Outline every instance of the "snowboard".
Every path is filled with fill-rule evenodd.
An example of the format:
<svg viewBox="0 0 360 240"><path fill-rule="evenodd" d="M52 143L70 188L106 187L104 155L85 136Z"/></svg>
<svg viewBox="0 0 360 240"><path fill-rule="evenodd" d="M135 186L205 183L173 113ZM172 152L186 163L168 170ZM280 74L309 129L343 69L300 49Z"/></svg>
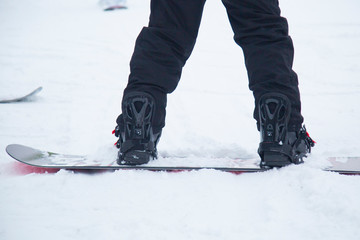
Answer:
<svg viewBox="0 0 360 240"><path fill-rule="evenodd" d="M19 97L10 99L0 99L0 103L10 103L19 102L28 101L34 96L42 90L42 87L39 87L37 88L28 94L24 96Z"/></svg>
<svg viewBox="0 0 360 240"><path fill-rule="evenodd" d="M160 171L179 171L209 169L217 170L236 173L255 172L262 172L269 169L260 168L259 164L260 160L256 158L230 159L226 158L222 159L219 158L210 160L206 163L202 162L192 163L187 163L186 157L180 158L177 161L173 162L174 158L161 158L144 165L118 165L115 159L97 160L85 155L71 155L39 150L26 146L18 144L11 144L6 147L6 151L11 157L20 162L32 166L53 169L84 170L106 170L129 169ZM322 170L336 172L343 174L360 174L360 157L332 157L328 159L330 165Z"/></svg>

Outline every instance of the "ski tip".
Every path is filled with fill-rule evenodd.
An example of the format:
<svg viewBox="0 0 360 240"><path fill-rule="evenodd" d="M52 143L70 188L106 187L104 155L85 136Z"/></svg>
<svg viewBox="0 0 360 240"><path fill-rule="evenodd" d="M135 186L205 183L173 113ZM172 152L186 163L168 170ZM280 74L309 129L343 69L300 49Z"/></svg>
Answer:
<svg viewBox="0 0 360 240"><path fill-rule="evenodd" d="M33 91L35 92L40 92L43 88L44 87L40 86L38 88Z"/></svg>
<svg viewBox="0 0 360 240"><path fill-rule="evenodd" d="M27 95L24 97L29 97L33 96L41 91L42 91L43 87L41 86L37 88Z"/></svg>

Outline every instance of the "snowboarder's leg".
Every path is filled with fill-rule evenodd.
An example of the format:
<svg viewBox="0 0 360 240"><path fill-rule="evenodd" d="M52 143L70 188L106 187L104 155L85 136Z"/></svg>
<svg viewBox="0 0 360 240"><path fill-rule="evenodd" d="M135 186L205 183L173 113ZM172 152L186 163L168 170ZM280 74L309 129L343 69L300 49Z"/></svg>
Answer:
<svg viewBox="0 0 360 240"><path fill-rule="evenodd" d="M297 75L292 69L294 49L292 41L288 33L288 27L287 20L280 16L280 11L277 0L259 0L255 1L249 0L236 1L228 0L222 0L227 10L230 22L234 32L234 41L243 48L249 80L249 86L255 97L255 106L257 107L261 96L266 93L273 92L282 93L288 97L292 105L292 110L290 118L290 122L300 128L303 119L300 112L300 97L299 93ZM259 122L258 110L253 111L255 119Z"/></svg>
<svg viewBox="0 0 360 240"><path fill-rule="evenodd" d="M242 47L249 79L249 87L253 92L255 99L255 106L254 117L257 121L258 128L261 132L261 140L259 151L263 165L274 166L281 166L286 165L292 162L300 162L303 155L310 151L310 143L301 140L301 147L297 149L295 146L299 138L303 137L301 125L303 121L301 113L301 106L297 75L292 69L294 51L292 41L288 33L288 27L287 20L280 16L280 9L277 0L259 0L255 1L249 0L236 1L230 0L223 0L232 27L234 32L234 39L238 45ZM304 143L309 148L303 148ZM300 154L298 149L302 149Z"/></svg>
<svg viewBox="0 0 360 240"><path fill-rule="evenodd" d="M124 92L122 107L123 114L119 116L117 121L119 126L125 126L121 131L125 132L125 127L132 124L124 115L124 111L133 105L135 100L135 107L142 104L141 102L133 99L148 99L144 102L152 102L151 104L153 113L149 120L154 136L160 136L161 130L165 124L165 111L167 99L167 94L174 91L180 79L182 70L194 47L200 23L205 0L185 0L181 1L175 0L152 0L151 5L151 12L149 26L143 28L136 41L135 48L130 64L130 74L128 84ZM120 148L120 155L124 156L125 152L122 152L121 142L132 141L131 134L120 140L119 146ZM149 123L144 121L136 123L137 125L144 125ZM156 151L156 142L154 142L154 147ZM146 117L144 116L138 118L141 119Z"/></svg>

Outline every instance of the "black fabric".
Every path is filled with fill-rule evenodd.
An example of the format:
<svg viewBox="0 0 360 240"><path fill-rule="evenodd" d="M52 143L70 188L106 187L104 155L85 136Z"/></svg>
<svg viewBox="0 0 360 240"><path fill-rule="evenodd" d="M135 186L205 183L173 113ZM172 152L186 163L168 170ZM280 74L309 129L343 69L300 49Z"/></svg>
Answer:
<svg viewBox="0 0 360 240"><path fill-rule="evenodd" d="M124 96L134 91L147 92L155 98L156 110L153 120L154 127L161 129L165 124L166 95L174 91L180 79L182 70L195 45L205 0L152 0L151 7L150 21L148 27L144 27L137 38L133 55L130 64L130 74L128 84L124 92ZM294 52L292 40L288 34L288 27L287 20L280 16L280 9L277 0L223 0L234 34L234 41L243 49L249 81L249 88L253 91L256 107L261 96L267 93L281 93L287 96L291 102L292 110L289 124L300 127L302 122L300 98L297 75L292 69L293 57ZM259 121L258 110L254 110L254 118Z"/></svg>

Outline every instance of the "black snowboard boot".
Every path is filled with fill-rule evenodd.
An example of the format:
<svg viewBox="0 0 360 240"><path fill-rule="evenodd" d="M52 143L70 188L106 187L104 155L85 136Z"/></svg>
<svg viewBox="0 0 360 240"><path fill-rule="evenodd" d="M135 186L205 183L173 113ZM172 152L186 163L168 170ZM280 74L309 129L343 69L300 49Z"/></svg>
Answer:
<svg viewBox="0 0 360 240"><path fill-rule="evenodd" d="M119 149L117 163L123 165L136 165L148 163L152 159L157 158L157 153L156 146L160 138L161 132L153 133L152 122L155 107L155 103L153 97L146 93L136 92L124 97L122 105L122 113L117 120L117 126L115 129L115 136L120 138L116 144Z"/></svg>
<svg viewBox="0 0 360 240"><path fill-rule="evenodd" d="M299 164L303 162L303 158L311 151L311 147L313 147L315 142L309 136L304 126L299 129L293 126L289 126L289 121L291 110L291 106L290 102L286 96L281 94L266 94L260 99L258 108L259 110L260 130L261 140L258 151L261 158L260 166L265 168L282 167L293 163L295 164Z"/></svg>

